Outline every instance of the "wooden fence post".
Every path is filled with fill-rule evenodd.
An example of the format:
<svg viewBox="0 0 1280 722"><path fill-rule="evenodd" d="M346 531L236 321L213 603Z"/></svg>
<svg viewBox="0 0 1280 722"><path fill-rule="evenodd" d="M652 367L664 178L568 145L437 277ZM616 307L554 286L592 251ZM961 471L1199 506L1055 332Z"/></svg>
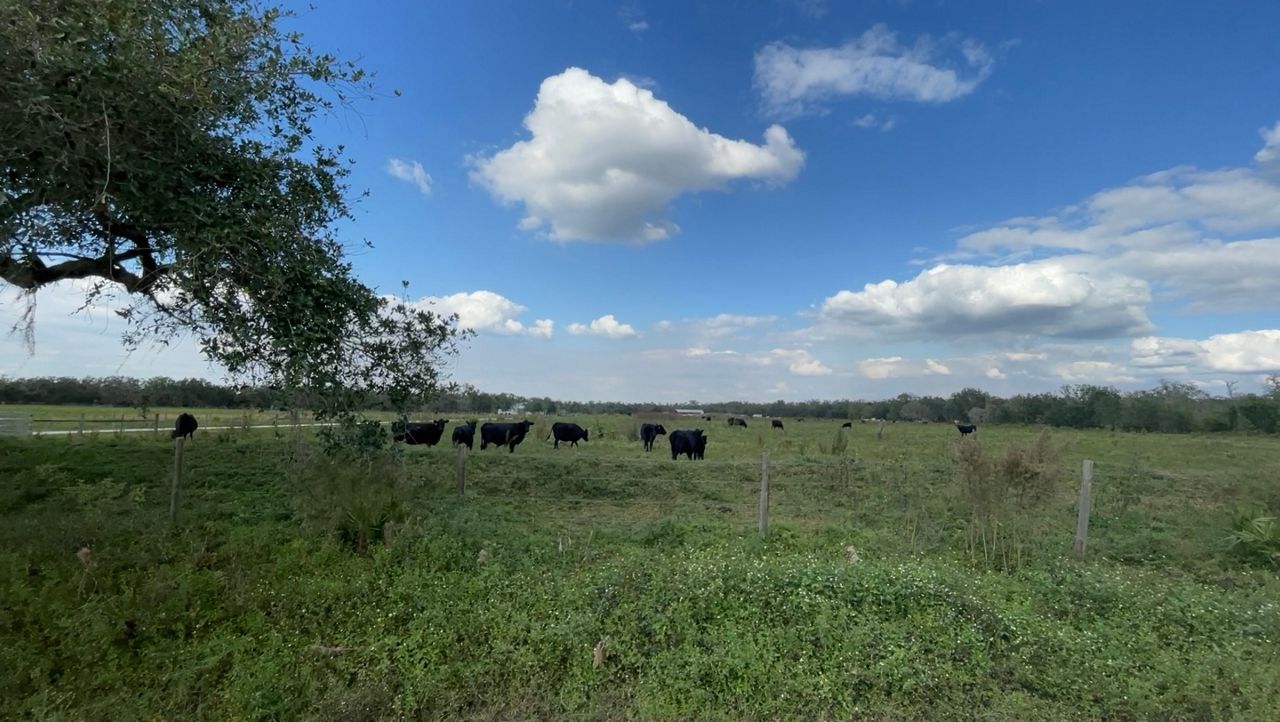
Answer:
<svg viewBox="0 0 1280 722"><path fill-rule="evenodd" d="M85 415L86 414L82 413L80 415L78 430L78 434L82 437L84 433Z"/></svg>
<svg viewBox="0 0 1280 722"><path fill-rule="evenodd" d="M1088 528L1091 500L1091 488L1093 473L1093 460L1083 460L1080 491L1078 506L1078 514L1074 550L1075 556L1080 559L1084 558L1087 547Z"/></svg>
<svg viewBox="0 0 1280 722"><path fill-rule="evenodd" d="M176 525L179 491L183 469L183 454L185 438L180 436L176 440L174 463L174 471L171 492L169 522L171 527Z"/></svg>
<svg viewBox="0 0 1280 722"><path fill-rule="evenodd" d="M766 535L768 530L769 486L769 455L768 451L763 451L761 459L761 483L759 501L759 531L762 536Z"/></svg>
<svg viewBox="0 0 1280 722"><path fill-rule="evenodd" d="M459 499L463 499L465 492L465 476L466 454L466 446L463 444L457 444L457 451L456 476Z"/></svg>
<svg viewBox="0 0 1280 722"><path fill-rule="evenodd" d="M886 422L884 419L880 419L878 424L877 439L878 441L883 439L883 436Z"/></svg>
<svg viewBox="0 0 1280 722"><path fill-rule="evenodd" d="M159 422L160 416L157 412L154 416L153 433L157 435L159 434Z"/></svg>
<svg viewBox="0 0 1280 722"><path fill-rule="evenodd" d="M124 433L125 421L125 414L121 412L118 424L118 435Z"/></svg>

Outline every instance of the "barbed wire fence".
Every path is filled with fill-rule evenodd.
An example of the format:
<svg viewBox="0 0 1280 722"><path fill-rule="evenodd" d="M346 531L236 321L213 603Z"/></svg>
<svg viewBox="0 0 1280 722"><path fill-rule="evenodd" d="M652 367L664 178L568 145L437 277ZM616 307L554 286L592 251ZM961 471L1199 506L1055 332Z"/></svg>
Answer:
<svg viewBox="0 0 1280 722"><path fill-rule="evenodd" d="M453 497L459 502L500 502L537 505L540 514L597 509L634 513L641 519L690 513L703 518L709 514L752 524L760 535L768 535L771 518L781 518L789 522L853 520L860 516L864 502L875 492L886 496L905 510L950 480L950 474L912 472L943 470L924 465L908 466L897 462L859 460L849 457L776 460L763 450L758 460L689 461L660 458L623 459L612 457L564 461L538 456L514 458L503 455L473 457L480 454L458 445L452 465L443 454L423 455L414 467L415 481L439 497ZM1087 459L1082 467L1074 523L1076 557L1084 557L1087 546L1094 463ZM934 485L917 483L921 476L938 480Z"/></svg>

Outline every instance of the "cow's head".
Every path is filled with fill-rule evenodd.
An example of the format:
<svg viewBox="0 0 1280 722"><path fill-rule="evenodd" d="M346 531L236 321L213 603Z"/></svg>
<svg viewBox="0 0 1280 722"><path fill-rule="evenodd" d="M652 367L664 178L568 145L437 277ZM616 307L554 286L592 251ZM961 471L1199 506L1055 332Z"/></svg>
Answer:
<svg viewBox="0 0 1280 722"><path fill-rule="evenodd" d="M582 440L587 441L589 440L588 436L589 434L589 430L585 429L584 428L582 436Z"/></svg>
<svg viewBox="0 0 1280 722"><path fill-rule="evenodd" d="M655 428L655 433L662 435L668 434L664 426L658 423Z"/></svg>

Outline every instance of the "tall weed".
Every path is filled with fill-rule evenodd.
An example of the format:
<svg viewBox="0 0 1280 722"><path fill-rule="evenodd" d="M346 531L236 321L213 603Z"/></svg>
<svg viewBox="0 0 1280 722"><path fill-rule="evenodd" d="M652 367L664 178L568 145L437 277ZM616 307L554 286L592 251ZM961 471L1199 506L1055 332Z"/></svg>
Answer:
<svg viewBox="0 0 1280 722"><path fill-rule="evenodd" d="M402 460L394 452L347 454L317 453L305 447L296 456L290 472L296 514L304 523L331 534L358 553L366 554L372 544L384 541L387 523L403 521L408 495L406 477Z"/></svg>
<svg viewBox="0 0 1280 722"><path fill-rule="evenodd" d="M1029 528L1027 512L1050 498L1061 481L1061 449L1052 443L1046 427L1031 444L1010 446L1001 456L989 456L976 436L963 436L955 445L953 456L960 484L960 494L970 518L966 528L966 547L971 559L1008 570L1019 568L1023 564L1025 547L1035 532Z"/></svg>

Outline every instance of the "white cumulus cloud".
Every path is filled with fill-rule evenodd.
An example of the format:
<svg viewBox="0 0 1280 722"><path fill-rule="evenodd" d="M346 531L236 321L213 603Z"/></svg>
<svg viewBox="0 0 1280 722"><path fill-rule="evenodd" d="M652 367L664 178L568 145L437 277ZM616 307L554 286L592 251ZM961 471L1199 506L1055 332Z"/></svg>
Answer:
<svg viewBox="0 0 1280 722"><path fill-rule="evenodd" d="M1219 371L1237 373L1280 373L1280 330L1258 330L1221 334L1211 336L1203 342L1208 368Z"/></svg>
<svg viewBox="0 0 1280 722"><path fill-rule="evenodd" d="M1132 362L1135 366L1163 369L1172 369L1184 372L1190 371L1252 374L1253 373L1280 373L1280 330L1267 329L1236 332L1213 335L1203 340L1176 338L1148 337L1137 339L1131 344Z"/></svg>
<svg viewBox="0 0 1280 722"><path fill-rule="evenodd" d="M804 349L784 349L778 348L770 351L767 358L773 359L785 364L791 373L802 376L822 376L832 374L832 370Z"/></svg>
<svg viewBox="0 0 1280 722"><path fill-rule="evenodd" d="M1262 131L1265 145L1254 157L1258 165L1205 171L1186 165L1145 175L1118 187L1108 188L1050 215L1015 218L961 237L957 257L990 256L1044 252L1071 252L1077 264L1088 261L1121 274L1144 279L1158 294L1184 301L1190 311L1212 311L1276 307L1280 299L1280 176L1280 123Z"/></svg>
<svg viewBox="0 0 1280 722"><path fill-rule="evenodd" d="M681 193L724 189L735 179L784 183L794 178L804 164L804 155L784 128L774 124L765 131L762 145L727 138L698 127L648 90L622 77L611 84L578 67L543 80L533 109L523 121L531 137L486 157L474 158L471 178L503 202L524 204L525 212L519 228L526 230L544 229L553 240L646 243L670 237L679 228L667 218L667 205Z"/></svg>
<svg viewBox="0 0 1280 722"><path fill-rule="evenodd" d="M386 171L398 179L414 184L423 195L430 195L432 182L431 176L425 170L421 163L417 161L408 161L397 158L390 158L387 163Z"/></svg>
<svg viewBox="0 0 1280 722"><path fill-rule="evenodd" d="M767 111L775 115L788 116L819 110L823 101L840 96L866 96L886 100L902 100L929 103L948 102L972 93L991 73L993 58L982 44L973 40L936 40L924 35L910 45L902 44L894 32L884 25L875 25L858 37L836 47L799 48L783 42L775 42L760 49L755 56L755 84Z"/></svg>
<svg viewBox="0 0 1280 722"><path fill-rule="evenodd" d="M884 379L896 377L904 374L906 367L905 359L899 355L894 357L869 358L859 362L859 368L863 376L870 379Z"/></svg>
<svg viewBox="0 0 1280 722"><path fill-rule="evenodd" d="M1130 277L1103 272L1091 272L1056 259L1004 266L938 265L901 284L892 280L867 285L859 292L844 290L826 299L820 313L828 324L852 330L877 330L910 337L939 338L986 334L1015 334L1079 338L1125 336L1150 331L1151 325L1144 310L1151 297L1145 282Z"/></svg>
<svg viewBox="0 0 1280 722"><path fill-rule="evenodd" d="M415 303L434 312L446 315L457 314L459 327L477 331L509 335L526 335L550 339L555 325L551 319L538 319L530 326L515 318L525 312L527 308L497 293L485 289L472 292L463 292L441 297L429 296L421 299Z"/></svg>
<svg viewBox="0 0 1280 722"><path fill-rule="evenodd" d="M951 375L951 370L945 365L931 358L925 360L925 369L927 373L939 375Z"/></svg>
<svg viewBox="0 0 1280 722"><path fill-rule="evenodd" d="M566 327L569 333L576 335L595 335L613 339L633 337L638 335L635 329L629 324L619 322L613 314L607 314L592 321L588 324L572 323Z"/></svg>
<svg viewBox="0 0 1280 722"><path fill-rule="evenodd" d="M1264 141L1264 147L1257 152L1254 157L1255 161L1260 165L1267 165L1280 160L1280 122L1278 122L1270 128L1265 128L1260 131Z"/></svg>

